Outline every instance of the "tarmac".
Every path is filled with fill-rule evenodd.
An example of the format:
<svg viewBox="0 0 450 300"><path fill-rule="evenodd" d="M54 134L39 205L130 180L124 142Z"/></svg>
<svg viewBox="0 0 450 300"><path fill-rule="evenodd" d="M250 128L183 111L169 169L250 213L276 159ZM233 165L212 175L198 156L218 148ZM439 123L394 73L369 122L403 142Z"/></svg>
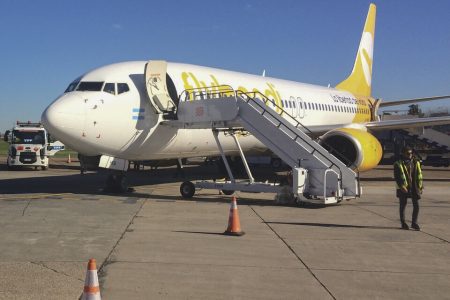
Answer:
<svg viewBox="0 0 450 300"><path fill-rule="evenodd" d="M76 161L68 164L62 159L53 159L49 170L6 170L4 156L0 159L0 299L79 299L83 289L88 258L96 258L102 299L450 299L450 168L424 167L425 189L420 210L421 231L399 229L398 207L391 167L382 166L361 175L364 195L360 198L329 207L312 206L303 207L276 205L273 194L236 193L241 226L246 234L240 237L222 235L227 226L231 196L221 195L215 190L200 190L191 200L182 200L178 188L184 179L174 177L175 168L129 172L129 182L135 191L121 195L105 194L101 189L106 178L106 172L90 172L81 176ZM184 169L188 179L214 177L214 168L210 166L191 166ZM410 223L412 204L408 203L406 216Z"/></svg>

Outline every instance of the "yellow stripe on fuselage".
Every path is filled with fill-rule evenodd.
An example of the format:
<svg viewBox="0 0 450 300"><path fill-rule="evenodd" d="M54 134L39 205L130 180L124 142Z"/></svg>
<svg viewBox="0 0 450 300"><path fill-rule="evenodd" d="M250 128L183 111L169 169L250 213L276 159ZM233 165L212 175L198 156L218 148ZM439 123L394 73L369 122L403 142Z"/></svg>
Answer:
<svg viewBox="0 0 450 300"><path fill-rule="evenodd" d="M357 112L354 117L352 123L362 123L371 121L370 107L370 103L368 99L360 98L358 98L357 111Z"/></svg>

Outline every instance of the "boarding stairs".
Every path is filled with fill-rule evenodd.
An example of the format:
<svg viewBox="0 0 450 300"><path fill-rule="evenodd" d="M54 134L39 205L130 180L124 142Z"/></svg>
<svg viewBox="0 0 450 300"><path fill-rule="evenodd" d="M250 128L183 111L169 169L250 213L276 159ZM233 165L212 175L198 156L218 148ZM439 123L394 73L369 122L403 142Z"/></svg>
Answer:
<svg viewBox="0 0 450 300"><path fill-rule="evenodd" d="M281 187L263 183L254 182L238 140L232 132L244 129L252 134L287 164L292 168L292 194L301 201L326 204L337 203L344 199L350 199L360 197L361 191L358 174L330 153L322 146L310 137L311 132L293 117L264 95L258 92L250 92L236 91L228 86L186 90L181 94L177 112L177 120L167 120L162 122L179 128L202 129L212 129L229 175L231 182L223 184L202 182L194 184L198 188L210 188L256 192L277 192ZM225 131L233 135L250 180L242 184L236 181L232 175L218 138L218 131Z"/></svg>

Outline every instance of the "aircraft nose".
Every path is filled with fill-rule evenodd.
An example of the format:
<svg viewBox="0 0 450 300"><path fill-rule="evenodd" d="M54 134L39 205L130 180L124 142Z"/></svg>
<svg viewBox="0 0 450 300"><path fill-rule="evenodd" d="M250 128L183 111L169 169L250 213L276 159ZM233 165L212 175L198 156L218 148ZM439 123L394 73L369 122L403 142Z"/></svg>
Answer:
<svg viewBox="0 0 450 300"><path fill-rule="evenodd" d="M53 135L61 139L64 137L69 137L78 136L81 129L80 126L83 126L84 122L84 110L81 98L74 95L63 95L46 108L41 117L41 121L45 128Z"/></svg>

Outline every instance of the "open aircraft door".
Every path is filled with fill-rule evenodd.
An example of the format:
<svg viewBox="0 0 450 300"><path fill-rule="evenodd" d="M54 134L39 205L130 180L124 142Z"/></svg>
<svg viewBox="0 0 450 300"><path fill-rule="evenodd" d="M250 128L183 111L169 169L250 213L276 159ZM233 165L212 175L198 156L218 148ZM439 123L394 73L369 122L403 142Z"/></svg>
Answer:
<svg viewBox="0 0 450 300"><path fill-rule="evenodd" d="M155 60L153 61L148 61L145 67L145 78L146 88L150 101L156 112L160 114L163 113L173 112L176 106L175 104L169 95L166 81L167 61Z"/></svg>
<svg viewBox="0 0 450 300"><path fill-rule="evenodd" d="M306 116L305 115L306 104L301 97L297 97L297 116L301 119L302 119Z"/></svg>

